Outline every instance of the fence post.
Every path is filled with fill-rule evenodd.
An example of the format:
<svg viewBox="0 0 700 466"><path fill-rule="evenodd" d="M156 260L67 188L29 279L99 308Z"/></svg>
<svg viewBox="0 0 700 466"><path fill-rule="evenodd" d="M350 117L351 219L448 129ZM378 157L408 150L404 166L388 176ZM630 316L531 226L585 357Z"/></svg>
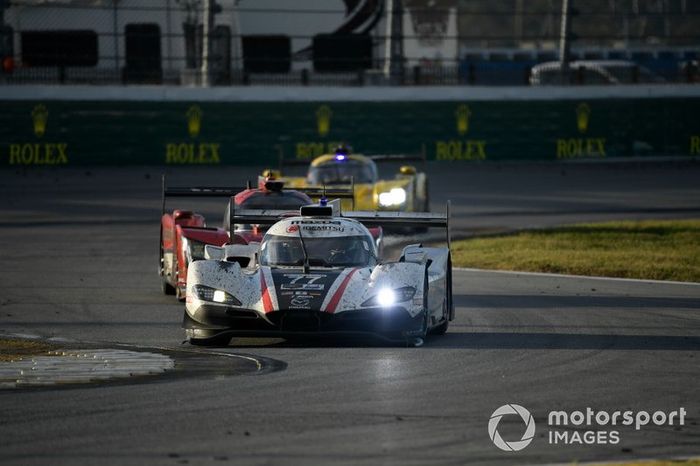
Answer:
<svg viewBox="0 0 700 466"><path fill-rule="evenodd" d="M414 85L420 85L421 83L421 66L416 64L413 68L413 75Z"/></svg>
<svg viewBox="0 0 700 466"><path fill-rule="evenodd" d="M562 75L562 82L566 82L568 79L565 80L569 73L570 49L570 0L562 0L561 28L560 33L560 71Z"/></svg>

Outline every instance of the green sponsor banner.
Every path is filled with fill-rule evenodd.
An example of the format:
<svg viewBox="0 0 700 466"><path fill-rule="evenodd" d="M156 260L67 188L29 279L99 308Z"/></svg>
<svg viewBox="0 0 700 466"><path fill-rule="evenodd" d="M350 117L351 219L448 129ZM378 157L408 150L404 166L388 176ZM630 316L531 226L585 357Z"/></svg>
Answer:
<svg viewBox="0 0 700 466"><path fill-rule="evenodd" d="M463 162L487 160L562 160L654 155L700 155L700 119L694 116L700 99L658 99L456 102L313 102L269 103L243 102L212 103L184 102L99 102L41 101L3 102L0 117L0 158L2 166L65 165L275 165L281 153L286 158L309 159L329 151L339 142L348 142L360 153L417 154L425 149L428 159L449 162Z"/></svg>

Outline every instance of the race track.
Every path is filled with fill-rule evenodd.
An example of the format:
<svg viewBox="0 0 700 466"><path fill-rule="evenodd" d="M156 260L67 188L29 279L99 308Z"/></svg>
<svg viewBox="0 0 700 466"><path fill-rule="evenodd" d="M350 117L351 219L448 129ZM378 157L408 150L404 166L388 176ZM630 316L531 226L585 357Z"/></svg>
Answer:
<svg viewBox="0 0 700 466"><path fill-rule="evenodd" d="M532 464L670 456L700 455L700 361L700 286L459 270L455 272L456 319L445 336L429 338L422 348L387 347L370 341L315 342L305 345L273 340L242 340L225 349L197 351L247 354L280 363L258 375L175 377L152 383L116 384L74 388L0 391L0 461L7 464L384 464ZM156 273L160 182L157 169L0 172L0 241L0 329L4 332L59 337L82 341L183 349L180 325L182 305L160 293ZM700 168L692 164L653 166L472 166L459 177L443 167L430 167L432 200L435 210L448 198L453 198L457 235L611 218L691 217L700 215ZM684 406L689 415L684 426L620 427L619 445L550 445L547 440L547 413L552 410L586 410L672 411ZM495 408L508 403L518 403L533 413L537 429L534 441L520 452L500 452L489 439L487 424ZM256 169L173 172L177 184L220 184L252 177ZM504 417L499 428L504 437L519 438L524 426L517 416ZM217 223L224 208L212 201L205 207Z"/></svg>

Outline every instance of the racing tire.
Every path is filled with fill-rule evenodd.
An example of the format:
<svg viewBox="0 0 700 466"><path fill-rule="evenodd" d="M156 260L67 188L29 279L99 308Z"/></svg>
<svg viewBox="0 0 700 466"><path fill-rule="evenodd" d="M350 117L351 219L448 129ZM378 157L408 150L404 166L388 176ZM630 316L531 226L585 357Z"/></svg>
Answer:
<svg viewBox="0 0 700 466"><path fill-rule="evenodd" d="M429 292L428 271L426 266L424 283L423 314L424 315L423 322L423 326L421 334L418 338L425 340L428 334L430 333L429 328L429 323L430 315L429 317L428 296Z"/></svg>
<svg viewBox="0 0 700 466"><path fill-rule="evenodd" d="M449 325L449 311L447 306L447 302L444 303L445 315L445 319L442 323L435 327L431 329L429 333L432 335L443 335L447 332Z"/></svg>
<svg viewBox="0 0 700 466"><path fill-rule="evenodd" d="M174 295L176 294L176 290L174 286L173 286L164 279L166 278L162 278L161 281L161 289L164 295Z"/></svg>
<svg viewBox="0 0 700 466"><path fill-rule="evenodd" d="M176 299L181 302L184 302L186 299L186 293L182 292L179 286L174 287ZM174 274L176 281L179 281L179 268L176 264Z"/></svg>

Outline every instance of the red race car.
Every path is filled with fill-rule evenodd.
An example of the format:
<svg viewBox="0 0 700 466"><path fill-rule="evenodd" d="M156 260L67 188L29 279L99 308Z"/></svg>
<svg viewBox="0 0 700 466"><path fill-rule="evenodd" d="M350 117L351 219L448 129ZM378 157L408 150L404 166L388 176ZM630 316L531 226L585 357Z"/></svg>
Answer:
<svg viewBox="0 0 700 466"><path fill-rule="evenodd" d="M334 188L326 191L318 188L304 188L293 190L285 190L283 182L268 175L258 179L258 187L234 188L210 187L167 187L163 176L162 201L162 211L160 235L159 273L161 278L162 290L165 294L176 295L179 300L185 300L187 270L188 264L196 260L204 259L204 249L206 244L221 246L225 244L244 244L261 241L266 229L255 225L232 225L230 221L231 204L235 206L236 211L251 209L289 210L289 215L297 215L301 206L313 203L313 198L319 198L325 195L336 198L353 198L352 190ZM223 227L208 227L204 216L194 211L177 209L169 213L164 212L167 197L229 197L229 202L224 216ZM382 232L379 227L372 232L378 245L381 245Z"/></svg>

